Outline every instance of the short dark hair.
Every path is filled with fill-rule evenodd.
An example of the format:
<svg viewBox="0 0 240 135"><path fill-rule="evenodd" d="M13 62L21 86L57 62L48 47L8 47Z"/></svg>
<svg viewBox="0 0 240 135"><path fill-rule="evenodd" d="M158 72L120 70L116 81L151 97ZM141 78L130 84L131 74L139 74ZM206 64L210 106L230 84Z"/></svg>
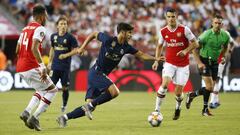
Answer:
<svg viewBox="0 0 240 135"><path fill-rule="evenodd" d="M117 28L117 32L118 34L122 31L130 31L134 29L134 27L127 23L122 22L118 24Z"/></svg>
<svg viewBox="0 0 240 135"><path fill-rule="evenodd" d="M219 19L223 19L223 17L219 14L215 14L214 17L215 18Z"/></svg>
<svg viewBox="0 0 240 135"><path fill-rule="evenodd" d="M61 15L57 21L56 24L57 26L59 22L63 20L66 21L67 21L67 25L68 23L68 19L65 15Z"/></svg>
<svg viewBox="0 0 240 135"><path fill-rule="evenodd" d="M45 14L46 10L46 8L44 6L40 4L36 4L33 8L33 14L32 12L34 18L35 17L40 15Z"/></svg>
<svg viewBox="0 0 240 135"><path fill-rule="evenodd" d="M168 13L166 12L176 13L176 10L172 8L168 8L165 12L166 15Z"/></svg>

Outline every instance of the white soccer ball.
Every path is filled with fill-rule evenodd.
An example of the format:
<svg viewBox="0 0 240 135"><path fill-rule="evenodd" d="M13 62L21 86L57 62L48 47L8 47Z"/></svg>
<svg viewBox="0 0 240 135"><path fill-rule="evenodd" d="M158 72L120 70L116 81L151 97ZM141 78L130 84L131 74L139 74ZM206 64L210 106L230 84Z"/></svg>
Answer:
<svg viewBox="0 0 240 135"><path fill-rule="evenodd" d="M159 112L152 112L148 117L148 121L152 127L156 127L160 126L161 123L163 119L163 115Z"/></svg>

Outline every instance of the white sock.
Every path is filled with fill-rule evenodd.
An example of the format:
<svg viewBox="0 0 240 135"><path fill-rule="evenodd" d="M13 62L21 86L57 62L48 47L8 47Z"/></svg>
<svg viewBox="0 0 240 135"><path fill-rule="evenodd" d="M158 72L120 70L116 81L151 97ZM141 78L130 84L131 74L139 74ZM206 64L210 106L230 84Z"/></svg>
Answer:
<svg viewBox="0 0 240 135"><path fill-rule="evenodd" d="M161 98L157 96L156 98L155 109L156 110L160 112L160 109L161 105L165 98L165 94L166 94L167 89L163 89L161 85L158 91L158 94L164 95L164 97Z"/></svg>
<svg viewBox="0 0 240 135"><path fill-rule="evenodd" d="M53 99L57 93L58 92L50 92L46 93L40 102L40 103L37 109L36 110L33 115L37 118L44 112L45 112L48 107Z"/></svg>
<svg viewBox="0 0 240 135"><path fill-rule="evenodd" d="M32 97L28 105L25 109L25 110L31 114L32 110L37 106L41 98L41 95L40 94L36 92Z"/></svg>
<svg viewBox="0 0 240 135"><path fill-rule="evenodd" d="M183 100L184 94L183 96L183 92L180 97L177 96L175 97L176 101L176 109L181 109L181 104Z"/></svg>
<svg viewBox="0 0 240 135"><path fill-rule="evenodd" d="M214 103L219 102L219 99L218 95L220 88L219 89L219 85L217 82L214 86L213 93L212 91L211 96L210 103Z"/></svg>
<svg viewBox="0 0 240 135"><path fill-rule="evenodd" d="M62 116L67 120L68 120L68 116L65 114Z"/></svg>

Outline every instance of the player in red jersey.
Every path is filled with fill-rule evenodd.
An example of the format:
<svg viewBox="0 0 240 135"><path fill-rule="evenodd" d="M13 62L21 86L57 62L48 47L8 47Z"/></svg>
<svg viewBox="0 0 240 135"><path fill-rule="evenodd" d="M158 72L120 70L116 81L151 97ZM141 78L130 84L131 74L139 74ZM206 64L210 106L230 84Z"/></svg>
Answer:
<svg viewBox="0 0 240 135"><path fill-rule="evenodd" d="M160 107L165 97L166 91L167 93L167 87L168 85L172 80L175 85L176 105L174 116L173 115L173 120L177 120L180 116L181 107L181 103L183 99L183 94L182 92L184 87L188 80L189 76L189 52L192 52L191 51L199 46L195 37L189 28L185 26L178 23L177 22L177 15L175 10L173 9L168 9L165 14L165 16L167 20L167 26L163 27L160 32L159 43L159 44L156 49L156 52L155 57L160 57L162 52L163 46L164 44L166 49L165 52L166 62L164 63L164 67L162 71L162 76L163 78L162 83L158 91L157 92L155 111L160 112ZM152 66L153 70L157 70L158 66L158 62L156 60Z"/></svg>
<svg viewBox="0 0 240 135"><path fill-rule="evenodd" d="M35 94L32 97L28 105L25 109L20 116L21 120L23 120L26 126L32 129L39 131L41 130L39 122L39 117L42 113L46 111L47 107L48 107L58 91L56 87L50 78L47 74L46 69L42 60L41 54L41 50L42 42L44 39L46 33L46 29L44 27L47 17L47 13L45 8L41 5L36 5L33 9L33 21L29 23L26 27L24 27L19 38L17 45L16 52L18 56L17 66L16 69L20 76L25 80L28 85L36 90ZM32 111L36 107L35 113Z"/></svg>

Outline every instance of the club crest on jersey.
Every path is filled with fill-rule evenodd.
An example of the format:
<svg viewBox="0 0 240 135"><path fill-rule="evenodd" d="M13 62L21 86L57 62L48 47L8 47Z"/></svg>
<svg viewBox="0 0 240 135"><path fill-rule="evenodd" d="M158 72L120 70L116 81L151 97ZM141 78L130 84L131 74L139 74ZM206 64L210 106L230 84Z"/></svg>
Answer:
<svg viewBox="0 0 240 135"><path fill-rule="evenodd" d="M54 43L57 43L57 35L55 35L54 38Z"/></svg>
<svg viewBox="0 0 240 135"><path fill-rule="evenodd" d="M64 39L63 42L65 45L67 43L67 39Z"/></svg>
<svg viewBox="0 0 240 135"><path fill-rule="evenodd" d="M116 42L114 40L111 45L113 47L115 47L116 46Z"/></svg>
<svg viewBox="0 0 240 135"><path fill-rule="evenodd" d="M124 50L122 49L121 48L120 52L123 56L124 53Z"/></svg>
<svg viewBox="0 0 240 135"><path fill-rule="evenodd" d="M44 32L40 32L40 36L43 37L45 36Z"/></svg>
<svg viewBox="0 0 240 135"><path fill-rule="evenodd" d="M182 33L181 35L181 32L178 32L177 35L177 37L181 37Z"/></svg>

